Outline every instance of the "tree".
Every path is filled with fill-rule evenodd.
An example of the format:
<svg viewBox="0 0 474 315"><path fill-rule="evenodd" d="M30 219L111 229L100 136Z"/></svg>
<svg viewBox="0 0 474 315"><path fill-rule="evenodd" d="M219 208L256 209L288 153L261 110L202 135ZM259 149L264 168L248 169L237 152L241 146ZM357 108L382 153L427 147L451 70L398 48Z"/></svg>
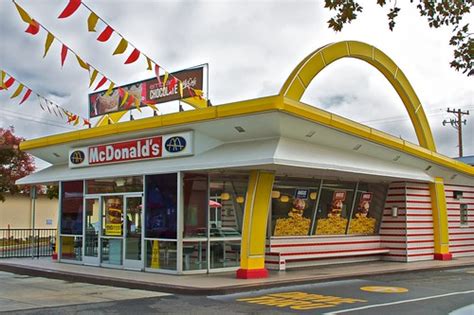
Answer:
<svg viewBox="0 0 474 315"><path fill-rule="evenodd" d="M422 17L426 17L429 26L433 28L447 27L449 26L453 27L452 34L449 45L453 46L454 57L450 64L451 67L469 76L474 75L473 63L472 59L474 55L474 42L472 37L473 33L469 33L469 22L462 25L462 19L470 13L470 8L473 6L474 0L410 0L411 4L415 5ZM338 32L341 31L344 25L350 23L357 18L358 14L363 11L363 7L355 0L325 0L325 7L332 11L337 13L328 21L329 27ZM390 7L387 15L389 28L392 32L396 23L395 21L400 11L395 0L394 5ZM376 3L382 7L388 6L387 0L376 0Z"/></svg>
<svg viewBox="0 0 474 315"><path fill-rule="evenodd" d="M24 140L23 138L15 136L13 126L11 126L7 129L0 128L0 201L5 202L5 193L9 193L14 194L25 190L16 185L15 186L15 181L32 173L35 169L35 168L32 156L18 149L20 142Z"/></svg>

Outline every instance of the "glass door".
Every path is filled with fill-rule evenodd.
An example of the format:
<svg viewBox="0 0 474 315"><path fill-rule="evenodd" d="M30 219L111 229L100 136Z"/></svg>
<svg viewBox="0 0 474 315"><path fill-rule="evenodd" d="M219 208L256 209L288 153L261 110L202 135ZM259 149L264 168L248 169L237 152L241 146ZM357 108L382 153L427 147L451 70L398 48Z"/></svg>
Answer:
<svg viewBox="0 0 474 315"><path fill-rule="evenodd" d="M101 263L105 265L116 266L123 266L123 233L124 211L124 199L123 195L115 195L111 196L102 196L102 218L101 253Z"/></svg>
<svg viewBox="0 0 474 315"><path fill-rule="evenodd" d="M101 226L100 217L101 210L100 203L100 198L85 198L84 201L85 205L84 218L83 220L84 224L84 249L83 260L84 264L93 265L100 265L99 252L99 234Z"/></svg>
<svg viewBox="0 0 474 315"><path fill-rule="evenodd" d="M143 257L142 230L143 232L143 201L142 194L138 196L125 196L125 207L124 228L123 232L124 238L124 267L128 269L137 269L141 270L144 268Z"/></svg>

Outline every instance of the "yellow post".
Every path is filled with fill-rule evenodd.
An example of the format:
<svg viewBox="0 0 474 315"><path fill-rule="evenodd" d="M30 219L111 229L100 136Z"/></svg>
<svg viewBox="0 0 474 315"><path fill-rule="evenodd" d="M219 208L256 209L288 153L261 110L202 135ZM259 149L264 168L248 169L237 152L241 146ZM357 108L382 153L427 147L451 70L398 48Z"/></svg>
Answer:
<svg viewBox="0 0 474 315"><path fill-rule="evenodd" d="M432 208L433 222L434 244L435 249L434 252L434 258L437 260L452 260L452 255L449 251L449 239L448 224L447 207L444 188L443 179L438 177L436 177L434 183L430 184L430 191Z"/></svg>
<svg viewBox="0 0 474 315"><path fill-rule="evenodd" d="M254 170L250 175L247 192L243 222L242 234L241 257L240 269L237 272L236 276L241 279L258 278L263 278L268 277L268 272L265 268L265 244L268 216L271 203L271 193L275 176L273 173Z"/></svg>

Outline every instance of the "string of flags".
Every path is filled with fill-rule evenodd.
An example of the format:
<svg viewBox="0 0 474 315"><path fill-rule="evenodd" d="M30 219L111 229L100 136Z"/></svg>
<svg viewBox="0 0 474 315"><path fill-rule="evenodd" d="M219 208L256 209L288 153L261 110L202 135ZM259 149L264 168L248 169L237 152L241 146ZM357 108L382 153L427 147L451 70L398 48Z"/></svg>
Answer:
<svg viewBox="0 0 474 315"><path fill-rule="evenodd" d="M18 104L20 105L30 98L31 94L35 94L38 99L39 105L43 111L62 119L66 118L66 122L75 126L79 125L82 121L82 126L86 126L91 127L91 124L89 120L78 115L61 106L38 93L34 91L29 87L25 84L15 78L4 70L0 70L1 77L0 82L0 91L4 90L6 91L10 89L16 82L17 86L10 98L13 99L21 95L26 88L26 91ZM9 79L6 79L8 75Z"/></svg>
<svg viewBox="0 0 474 315"><path fill-rule="evenodd" d="M146 54L141 51L88 6L81 0L69 0L68 4L63 10L58 17L60 19L64 19L69 17L77 11L81 5L90 12L87 20L88 32L95 32L99 21L103 23L105 27L100 33L96 40L100 42L106 42L111 38L113 34L116 34L120 39L112 55L120 55L124 53L129 46L134 49L132 51L123 64L130 64L135 62L142 56L146 59L147 70L154 72L160 86L168 86L169 91L173 90L177 84L181 98L183 95L183 89L186 88L191 96L203 99L203 91L201 90L195 89L189 86L185 86L183 82L171 74ZM164 77L162 82L160 78L160 71L164 72Z"/></svg>
<svg viewBox="0 0 474 315"><path fill-rule="evenodd" d="M80 67L87 71L89 75L89 87L92 87L94 83L100 75L102 77L95 86L94 91L99 90L106 82L110 82L105 94L106 95L110 95L117 84L106 76L103 72L99 70L94 66L78 55L74 50L67 46L64 42L51 32L42 24L30 16L28 12L17 3L13 1L22 20L29 24L25 32L34 35L38 34L41 28L47 33L43 57L44 59L55 39L57 41L61 44L61 51L60 55L62 67L64 65L68 52L74 55ZM119 94L121 95L122 99L120 106L126 110L131 108L132 104L141 112L140 104L140 100L136 98L121 88L119 88ZM146 103L144 103L157 112L158 110L155 105Z"/></svg>
<svg viewBox="0 0 474 315"><path fill-rule="evenodd" d="M120 39L112 55L121 55L125 53L128 47L134 48L125 61L124 64L132 64L142 57L146 59L147 70L153 71L158 81L158 85L167 87L169 91L174 90L177 85L181 97L183 97L183 91L186 87L189 95L196 98L203 99L203 91L184 84L183 82L169 72L148 56L142 52L89 7L81 0L69 0L67 5L57 18L63 19L67 18L76 12L81 5L90 12L87 22L88 32L95 32L100 20L105 26L96 39L100 42L107 42L115 33ZM103 87L108 81L108 87L104 96L110 95L117 84L111 80L102 72L81 57L61 40L35 19L31 17L29 13L14 0L12 0L23 22L27 23L26 33L36 36L42 29L46 34L43 57L45 58L54 42L57 41L61 46L60 59L61 67L63 67L67 58L68 54L74 55L79 66L88 72L90 89L96 81L94 92ZM21 94L25 88L27 89L20 102L20 105L26 101L33 92L37 95L41 109L59 117L65 114L67 118L67 122L76 125L82 120L84 125L90 126L90 121L65 109L59 105L54 103L34 91L18 81L19 85L10 98L15 98ZM121 97L121 102L120 106L125 110L130 109L133 104L141 113L140 103L144 103L155 111L159 111L154 104L138 99L119 87L118 92ZM2 73L0 90L7 90L16 80L10 75L8 80L4 80L7 73L3 70ZM164 72L162 80L160 77L160 72Z"/></svg>

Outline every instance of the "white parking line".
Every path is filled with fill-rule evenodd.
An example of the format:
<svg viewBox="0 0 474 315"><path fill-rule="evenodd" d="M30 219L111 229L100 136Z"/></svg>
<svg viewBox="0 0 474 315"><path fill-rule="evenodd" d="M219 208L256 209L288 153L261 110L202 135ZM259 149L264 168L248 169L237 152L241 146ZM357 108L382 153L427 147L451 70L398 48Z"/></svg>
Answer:
<svg viewBox="0 0 474 315"><path fill-rule="evenodd" d="M343 313L361 310L374 308L393 305L402 304L420 301L438 298L456 295L460 295L474 293L474 290L470 290L468 291L452 292L450 293L420 298L399 301L380 304L377 304L371 305L355 308L342 310L326 313L324 314L327 315L338 314Z"/></svg>

